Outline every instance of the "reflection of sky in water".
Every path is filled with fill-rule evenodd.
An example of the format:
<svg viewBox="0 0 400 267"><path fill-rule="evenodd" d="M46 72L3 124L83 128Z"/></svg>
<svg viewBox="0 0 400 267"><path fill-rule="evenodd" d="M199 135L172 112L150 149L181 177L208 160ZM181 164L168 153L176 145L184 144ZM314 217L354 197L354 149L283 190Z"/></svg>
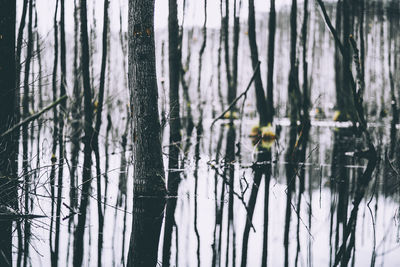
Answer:
<svg viewBox="0 0 400 267"><path fill-rule="evenodd" d="M308 245L311 240L312 261L315 266L329 266L329 241L330 209L332 198L338 198L331 194L329 187L329 178L331 174L331 158L333 146L333 127L312 128L309 146L306 173L306 189L302 198L300 229L301 250L299 258L300 267L307 264ZM213 237L215 221L214 173L207 164L209 160L215 159L215 150L218 140L218 133L205 132L202 141L203 150L199 165L198 212L198 221L197 225L200 233L201 255L201 266L211 266ZM282 154L279 161L273 165L272 178L270 183L268 264L272 266L283 266L284 256L283 236L286 205L286 182L285 167ZM196 256L197 242L194 232L193 224L194 186L194 155L192 154L187 158L190 162L185 171L188 176L180 185L178 204L175 217L178 225L179 233L179 266L197 266ZM397 236L398 230L395 215L398 209L397 196L384 198L379 191L378 203L374 197L369 205L373 211L377 202L377 214L373 212L376 223L375 227L377 254L376 265L384 261L385 266L398 266L400 262L398 255L398 250L391 250L399 247ZM356 266L368 266L371 260L373 241L373 227L370 214L364 200L359 207L356 240ZM251 231L249 242L248 257L248 266L261 266L263 241L264 211L264 177L261 183L253 218L253 222L256 232ZM235 205L234 210L234 225L236 233L236 264L240 264L243 231L246 220L246 212L240 200L234 196ZM292 217L289 236L290 240L289 250L290 266L294 263L297 245L296 240L297 215L294 208L297 204L297 195L292 200ZM251 143L245 130L242 139L242 166L250 166L252 162L251 149ZM251 186L253 174L252 170L248 168L242 169L237 162L235 168L235 191L240 193L239 179L244 176ZM223 267L225 265L228 194L226 191L224 209L221 257ZM312 224L309 232L309 217L310 195L308 184L310 177L312 181ZM284 147L287 131L286 126L278 143ZM225 130L220 160L224 158L227 128ZM352 172L366 166L346 166ZM218 177L218 189L221 193L222 178ZM211 158L208 149L211 140L213 151ZM365 199L370 200L372 191L372 185ZM249 198L251 188L249 188L245 198ZM277 145L273 150L273 156L277 151ZM334 245L335 223L332 241ZM245 124L244 129L250 129L249 125ZM174 248L171 259L175 259ZM382 257L384 251L391 252ZM353 206L349 203L349 212ZM377 188L383 181L379 180ZM321 178L321 192L319 186ZM220 128L215 125L215 130ZM277 159L275 154L273 160Z"/></svg>
<svg viewBox="0 0 400 267"><path fill-rule="evenodd" d="M344 126L332 121L335 101L332 40L326 29L321 33L325 26L317 11L310 16L316 23L310 23L310 49L314 49L311 44L316 44L314 54L309 53L310 69L313 73L312 104L325 110L326 119L313 123L307 155L313 150L307 162L306 179L312 178L312 254L314 266L329 266L329 232L331 195L328 182L331 171L334 126ZM118 265L121 257L124 214L122 207L117 210L113 209L117 197L120 157L120 139L125 123L122 114L126 114L127 89L123 83L122 55L118 37L114 33L111 43L111 68L112 120L114 125L112 154L110 155L109 196L105 220L103 261L105 266L110 266L114 262ZM209 120L205 120L200 149L201 156L198 173L198 226L201 242L201 256L202 266L210 266L215 218L214 172L206 162L216 159L216 149L219 133L219 122L214 127L214 133L210 133ZM283 238L286 203L286 181L284 157L288 141L287 127L284 127L277 145L273 147L273 158L279 161L273 165L273 176L270 183L269 232L269 266L282 266L284 258ZM183 179L180 186L178 204L175 215L179 233L179 266L196 266L196 255L197 243L193 227L194 207L194 148L196 137L194 132ZM400 266L399 250L391 250L398 246L398 222L395 217L398 206L398 195L386 197L379 193L376 220L377 266L384 262L386 267ZM365 102L369 104L368 111L374 105L380 106L381 79L375 77L384 77L388 85L387 67L380 65L379 37L380 23L371 25L368 41ZM288 64L288 16L284 14L277 29L276 70L274 79L276 91L274 100L277 105L277 116L284 118L286 107ZM205 104L205 118L211 118L211 109L215 108L217 115L221 110L216 89L216 63L219 35L214 31L209 31L209 39L204 57L201 89ZM369 266L372 250L373 230L370 213L364 200L359 208L356 241L356 266ZM260 266L262 245L264 186L263 181L260 186L253 222L257 232L251 232L249 241L248 266ZM255 159L255 151L248 136L251 128L256 124L254 91L250 90L246 101L241 149L243 166L249 167ZM50 0L38 0L39 23L47 46L43 53L47 68L44 73L49 74L52 64L51 33L46 35L52 26L54 2ZM35 221L33 244L38 253L31 249L33 266L47 264L50 258L48 246L48 219ZM97 250L97 210L95 199L91 198L90 213L87 223L88 230L85 241L85 262L95 265ZM190 90L195 123L198 119L198 99L196 90L198 49L203 38L198 30L191 41L193 55L190 64L191 85ZM244 89L251 75L250 62L246 29L242 29L240 37L239 74L238 93ZM307 229L310 198L306 182L306 191L303 197L300 228L301 242L300 266L305 266L309 236ZM243 232L246 216L242 203L235 196L234 221L236 232L236 245L237 265L240 261ZM377 144L388 145L390 118L370 123ZM126 30L127 1L111 0L111 27L115 32L119 30L119 4L123 2L123 23ZM186 22L201 25L203 18L203 2L186 0L190 2ZM262 79L266 78L266 23L264 19L258 38L260 53ZM250 168L244 168L235 162L235 191L239 192L238 179L244 176L250 185L246 197L250 194L253 173ZM161 28L166 25L168 0L156 0L156 25ZM218 27L220 22L218 0L208 0L209 27ZM292 210L292 219L290 237L290 264L295 263L297 214ZM65 259L68 245L67 221L62 221L62 235L60 247L60 259ZM160 30L157 36L157 71L161 74L161 42L167 42L167 31ZM41 143L43 162L48 161L51 148L50 134L46 132ZM132 203L128 201L126 227L125 250L129 244ZM223 219L222 246L222 266L225 262L227 215L225 211ZM97 30L102 28L102 1L96 0ZM49 211L50 199L42 198L39 206L35 205L33 213L42 213L42 208ZM257 11L263 12L268 10L267 0L257 0ZM67 40L68 56L72 56L72 35L68 35ZM225 157L226 131L219 156L221 161ZM72 16L67 16L67 32L73 33ZM72 14L73 1L66 1L66 13ZM168 126L164 132L164 152L167 152ZM99 56L94 58L94 72L99 73ZM247 0L243 0L242 16L245 20L247 10ZM128 178L128 199L132 198L132 181ZM88 0L89 20L92 24L92 1ZM171 260L175 261L176 248L174 239ZM43 171L40 181L44 184L49 177ZM388 103L389 95L387 89L384 93L383 103ZM184 35L184 61L185 59L187 35ZM224 100L226 92L224 76L222 83ZM381 173L377 175L381 181L385 174L381 165ZM288 126L289 120L281 119L280 124ZM38 187L38 193L47 194L43 187ZM375 210L376 201L374 197L370 205ZM322 176L322 188L319 192L320 172ZM159 83L161 104L164 96ZM63 207L62 216L68 215L68 210ZM277 5L290 2L277 0ZM68 200L68 192L64 189L64 197ZM221 188L222 181L219 177L217 185ZM370 116L370 120L376 121L376 116ZM380 256L385 250L391 253ZM347 167L354 172L354 165ZM95 198L96 193L94 188L91 192ZM45 91L45 98L49 96L49 91ZM371 198L371 190L365 199ZM132 170L130 169L127 177L131 177ZM382 48L387 53L387 45ZM69 69L72 61L67 61ZM294 196L293 205L298 200ZM163 161L167 166L167 157ZM70 188L68 183L64 188Z"/></svg>

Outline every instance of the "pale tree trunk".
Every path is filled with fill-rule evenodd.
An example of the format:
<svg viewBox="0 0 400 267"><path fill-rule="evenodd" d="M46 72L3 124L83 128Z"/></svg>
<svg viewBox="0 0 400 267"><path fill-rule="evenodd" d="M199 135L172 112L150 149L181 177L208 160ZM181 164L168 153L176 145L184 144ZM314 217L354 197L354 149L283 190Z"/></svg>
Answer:
<svg viewBox="0 0 400 267"><path fill-rule="evenodd" d="M164 197L166 193L160 135L160 126L158 110L158 95L156 75L154 31L154 0L143 1L139 0L130 0L129 5L129 27L128 32L129 38L128 42L129 46L128 60L129 66L128 74L131 97L131 102L133 125L133 141L134 171L133 175L134 183L133 196L134 194L132 229L127 266L156 266L158 245L165 201Z"/></svg>

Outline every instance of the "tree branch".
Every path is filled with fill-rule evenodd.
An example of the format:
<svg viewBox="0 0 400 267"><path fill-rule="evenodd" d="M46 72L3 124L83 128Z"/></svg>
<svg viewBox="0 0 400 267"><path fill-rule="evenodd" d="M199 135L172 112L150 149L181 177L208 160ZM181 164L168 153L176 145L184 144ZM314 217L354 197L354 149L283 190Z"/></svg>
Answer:
<svg viewBox="0 0 400 267"><path fill-rule="evenodd" d="M215 122L223 118L225 114L233 108L239 100L241 98L247 94L254 80L256 75L259 70L260 64L262 62L258 62L251 78L248 85L247 86L246 90L242 93L234 100L232 102L229 106L223 113L213 120L212 124L211 125L212 127L215 123Z"/></svg>
<svg viewBox="0 0 400 267"><path fill-rule="evenodd" d="M48 106L46 107L42 110L37 113L30 116L26 118L22 121L15 125L11 128L6 131L0 135L0 138L2 138L7 135L18 129L22 126L29 123L34 120L35 120L41 116L43 114L59 104L64 100L68 98L67 95L64 95Z"/></svg>

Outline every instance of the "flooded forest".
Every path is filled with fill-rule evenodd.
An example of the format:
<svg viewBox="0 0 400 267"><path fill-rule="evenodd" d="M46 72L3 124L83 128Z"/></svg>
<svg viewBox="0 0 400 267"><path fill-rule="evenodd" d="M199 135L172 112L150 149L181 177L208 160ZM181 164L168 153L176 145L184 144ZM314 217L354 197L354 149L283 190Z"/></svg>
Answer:
<svg viewBox="0 0 400 267"><path fill-rule="evenodd" d="M318 267L323 266L400 267L400 53L400 0L56 0L0 0L0 266L32 267L41 266L131 266L138 267L169 266L192 267L251 266Z"/></svg>

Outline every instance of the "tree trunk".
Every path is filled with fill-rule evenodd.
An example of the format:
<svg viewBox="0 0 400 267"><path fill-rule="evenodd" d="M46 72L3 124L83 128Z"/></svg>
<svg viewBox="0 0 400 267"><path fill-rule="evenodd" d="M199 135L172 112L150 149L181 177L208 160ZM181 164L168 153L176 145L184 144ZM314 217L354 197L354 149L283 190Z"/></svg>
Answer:
<svg viewBox="0 0 400 267"><path fill-rule="evenodd" d="M33 9L33 0L29 0L29 8L28 31L27 49L26 56L24 72L24 88L22 106L23 104L23 119L29 117L29 87L30 67L31 63L33 47L32 19L33 15L32 13ZM27 215L30 211L30 201L29 197L30 183L30 174L28 171L29 166L28 151L28 124L24 124L22 127L22 139L23 155L22 157L23 161L24 187L24 202L25 212ZM29 248L30 230L30 224L29 220L24 220L24 267L28 265Z"/></svg>
<svg viewBox="0 0 400 267"><path fill-rule="evenodd" d="M179 148L181 139L180 130L180 117L179 88L181 53L179 46L179 27L178 23L177 0L169 0L169 98L170 120L170 136L169 159L169 169L177 169L178 167ZM170 173L168 179L168 188L169 194L176 195L177 193L177 185L179 182L179 173L176 172Z"/></svg>
<svg viewBox="0 0 400 267"><path fill-rule="evenodd" d="M55 266L55 250L53 246L53 236L55 231L53 229L55 221L54 212L56 200L55 199L55 183L56 161L56 156L58 132L58 116L57 109L56 105L53 109L53 121L52 146L52 154L51 159L52 163L51 167L49 180L50 180L51 209L50 234L49 238L50 248L51 262L52 266ZM54 35L54 56L52 78L52 85L53 101L57 100L57 76L58 60L59 56L58 51L58 26L57 17L59 1L57 0L55 8L53 25Z"/></svg>
<svg viewBox="0 0 400 267"><path fill-rule="evenodd" d="M99 135L101 127L103 106L104 97L105 79L105 75L107 59L107 55L108 25L108 14L109 0L104 0L103 28L102 45L102 54L101 67L100 80L98 102L94 135L93 142L94 142L93 149L95 155L96 163L96 170L97 192L98 224L99 222L98 239L98 249L97 262L98 266L102 266L102 258L103 234L104 218L103 209L101 201L102 201L101 178L102 178L101 171L101 167L99 145Z"/></svg>
<svg viewBox="0 0 400 267"><path fill-rule="evenodd" d="M299 114L299 106L298 102L299 100L299 96L298 92L299 90L298 71L298 67L296 63L296 57L297 35L297 0L292 0L292 3L290 19L290 66L289 81L288 92L290 115L289 113L291 125L296 125Z"/></svg>
<svg viewBox="0 0 400 267"><path fill-rule="evenodd" d="M16 1L0 0L0 92L0 132L4 132L13 124L15 112L16 91L15 76L16 78L15 51L15 35L16 13ZM15 170L16 150L14 134L10 134L0 138L0 205L2 205L16 209L17 207L17 200L16 177L14 177ZM0 221L0 266L11 266L12 262L12 221Z"/></svg>
<svg viewBox="0 0 400 267"><path fill-rule="evenodd" d="M180 180L180 172L176 170L179 168L179 155L181 138L180 131L181 128L180 121L179 87L180 77L181 51L179 47L180 40L179 37L179 31L177 5L177 0L169 0L169 53L169 91L170 127L169 145L168 180L168 194L176 197ZM170 252L173 227L175 224L174 216L176 204L176 198L170 198L167 203L164 231L163 254L163 266L169 266L171 252Z"/></svg>
<svg viewBox="0 0 400 267"><path fill-rule="evenodd" d="M160 134L160 126L158 110L158 95L156 75L154 31L154 0L143 1L139 0L130 0L129 5L129 22L128 33L129 37L128 72L133 124L133 145L134 165L133 214L131 238L130 242L127 266L155 266L157 261L157 253L165 200L164 199L166 192L163 167Z"/></svg>
<svg viewBox="0 0 400 267"><path fill-rule="evenodd" d="M253 69L255 69L259 61L257 44L256 39L256 30L255 17L254 0L249 0L248 26L248 31L249 41L251 53L251 57ZM257 110L259 114L260 126L267 126L267 107L265 99L265 95L262 83L261 75L259 69L255 76L255 80L256 102Z"/></svg>
<svg viewBox="0 0 400 267"><path fill-rule="evenodd" d="M81 201L79 211L78 223L74 235L74 245L73 266L82 266L84 248L84 237L87 209L88 204L92 178L91 170L92 162L91 154L92 150L93 126L93 116L92 97L89 66L90 58L87 25L87 11L86 0L80 0L80 12L81 22L80 26L81 34L81 47L82 49L81 64L83 80L84 98L84 112L85 116L84 131L84 158L82 178L82 186Z"/></svg>
<svg viewBox="0 0 400 267"><path fill-rule="evenodd" d="M267 85L267 110L268 108L267 117L267 122L272 124L273 120L274 113L273 98L273 86L274 64L274 59L275 41L276 23L276 19L275 0L270 0L269 26L269 30L268 49L268 62Z"/></svg>

